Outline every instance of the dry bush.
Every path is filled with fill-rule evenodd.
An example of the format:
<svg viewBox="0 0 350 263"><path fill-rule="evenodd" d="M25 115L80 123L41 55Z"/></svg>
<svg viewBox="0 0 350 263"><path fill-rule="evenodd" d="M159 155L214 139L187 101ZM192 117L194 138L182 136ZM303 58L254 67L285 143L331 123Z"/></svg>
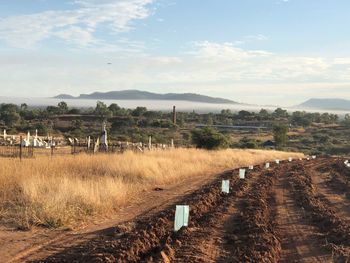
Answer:
<svg viewBox="0 0 350 263"><path fill-rule="evenodd" d="M214 174L224 170L263 162L277 158L286 160L290 155L297 158L298 154L286 153L274 151L244 150L233 150L211 151L188 149L177 149L169 151L153 151L142 154L127 152L121 155L98 155L90 156L86 155L54 157L53 159L46 157L24 160L20 163L19 160L2 159L0 169L0 223L21 228L28 228L33 225L52 227L64 226L72 226L94 215L102 216L109 215L134 198L138 197L141 190L150 188L160 184L173 184L189 177L200 176L204 174Z"/></svg>

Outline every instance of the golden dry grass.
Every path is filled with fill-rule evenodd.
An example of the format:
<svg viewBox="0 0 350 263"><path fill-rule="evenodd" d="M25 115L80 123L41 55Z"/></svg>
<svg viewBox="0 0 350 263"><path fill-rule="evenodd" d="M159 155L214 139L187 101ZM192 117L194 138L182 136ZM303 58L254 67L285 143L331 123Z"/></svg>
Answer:
<svg viewBox="0 0 350 263"><path fill-rule="evenodd" d="M244 150L233 150L211 151L188 149L177 149L169 151L154 151L141 154L130 152L120 155L99 155L91 156L85 155L57 157L52 159L44 157L30 160L25 160L21 163L17 160L2 159L0 169L0 223L25 228L36 225L55 227L64 225L71 226L93 215L101 216L110 214L129 201L131 197L137 196L142 189L154 187L159 184L173 184L189 177L200 176L204 174L214 174L224 170L259 163L278 158L285 159L291 156L296 157L301 155L274 151Z"/></svg>

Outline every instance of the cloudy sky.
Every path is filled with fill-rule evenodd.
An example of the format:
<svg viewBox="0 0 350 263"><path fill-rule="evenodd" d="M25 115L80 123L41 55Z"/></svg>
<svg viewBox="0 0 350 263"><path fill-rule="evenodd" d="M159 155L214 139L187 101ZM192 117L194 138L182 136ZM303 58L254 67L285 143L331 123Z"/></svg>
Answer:
<svg viewBox="0 0 350 263"><path fill-rule="evenodd" d="M64 0L0 0L0 96L40 97L56 95L60 93L78 94L112 90L137 89L163 93L172 92L192 92L228 98L241 102L265 104L294 105L312 97L340 97L350 99L350 0Z"/></svg>

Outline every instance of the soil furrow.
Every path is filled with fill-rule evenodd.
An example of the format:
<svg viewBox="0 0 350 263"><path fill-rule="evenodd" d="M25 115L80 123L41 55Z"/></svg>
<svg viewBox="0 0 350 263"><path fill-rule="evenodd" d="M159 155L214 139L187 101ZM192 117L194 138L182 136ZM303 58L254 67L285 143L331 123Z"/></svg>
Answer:
<svg viewBox="0 0 350 263"><path fill-rule="evenodd" d="M301 164L293 166L289 174L290 183L296 203L301 207L302 207L309 217L312 223L325 233L327 248L333 252L333 259L337 262L346 262L342 260L349 260L350 256L350 225L341 217L337 215L335 211L324 203L321 199L317 197L316 190L312 182L311 176Z"/></svg>
<svg viewBox="0 0 350 263"><path fill-rule="evenodd" d="M274 197L272 193L272 189L276 178L277 173L268 171L261 174L261 175L251 189L244 197L240 205L240 212L233 220L234 224L231 229L227 229L227 242L231 252L231 260L227 262L275 262L278 260L281 248L279 239L276 231L275 212L273 209Z"/></svg>
<svg viewBox="0 0 350 263"><path fill-rule="evenodd" d="M217 209L206 215L205 216L204 220L200 221L198 226L199 227L192 231L188 231L189 235L182 237L180 246L178 245L175 247L176 251L172 262L230 262L230 252L225 245L225 234L227 230L226 228L236 213L238 212L237 205L241 196L245 193L250 191L252 183L256 180L259 172L255 171L256 172L248 172L246 180L240 180L237 189L232 189L234 192L222 201L224 202L218 204Z"/></svg>
<svg viewBox="0 0 350 263"><path fill-rule="evenodd" d="M317 227L313 226L305 216L305 211L299 207L297 207L291 195L285 169L279 174L279 178L275 188L275 193L277 204L277 213L278 231L281 238L281 249L282 247L280 262L331 262L331 255L327 250L323 249L324 245L323 241L319 238L323 236L322 235Z"/></svg>

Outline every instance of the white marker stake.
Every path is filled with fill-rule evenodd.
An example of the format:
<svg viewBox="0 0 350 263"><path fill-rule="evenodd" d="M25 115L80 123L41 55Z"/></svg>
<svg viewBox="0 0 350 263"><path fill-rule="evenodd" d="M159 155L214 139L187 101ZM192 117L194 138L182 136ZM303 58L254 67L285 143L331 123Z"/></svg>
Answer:
<svg viewBox="0 0 350 263"><path fill-rule="evenodd" d="M293 161L293 158L291 157L289 157L288 161L291 162Z"/></svg>
<svg viewBox="0 0 350 263"><path fill-rule="evenodd" d="M316 159L316 156L314 155L313 154L312 159Z"/></svg>
<svg viewBox="0 0 350 263"><path fill-rule="evenodd" d="M275 161L277 165L278 164L281 162L278 160Z"/></svg>
<svg viewBox="0 0 350 263"><path fill-rule="evenodd" d="M250 167L249 165L249 170L253 170L254 168L254 166L252 164Z"/></svg>
<svg viewBox="0 0 350 263"><path fill-rule="evenodd" d="M179 230L183 227L187 227L188 226L189 218L189 206L185 205L177 205L176 208L175 216L174 231L178 231Z"/></svg>
<svg viewBox="0 0 350 263"><path fill-rule="evenodd" d="M230 181L228 180L223 180L222 183L222 192L228 194L229 192L230 185Z"/></svg>
<svg viewBox="0 0 350 263"><path fill-rule="evenodd" d="M240 179L245 179L245 175L246 171L245 169L239 169L239 175Z"/></svg>
<svg viewBox="0 0 350 263"><path fill-rule="evenodd" d="M265 166L266 169L270 168L270 163L266 163Z"/></svg>

